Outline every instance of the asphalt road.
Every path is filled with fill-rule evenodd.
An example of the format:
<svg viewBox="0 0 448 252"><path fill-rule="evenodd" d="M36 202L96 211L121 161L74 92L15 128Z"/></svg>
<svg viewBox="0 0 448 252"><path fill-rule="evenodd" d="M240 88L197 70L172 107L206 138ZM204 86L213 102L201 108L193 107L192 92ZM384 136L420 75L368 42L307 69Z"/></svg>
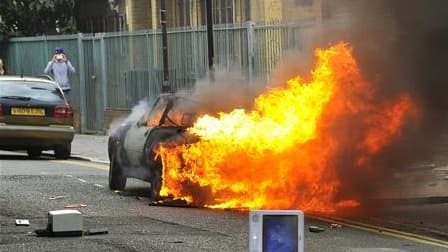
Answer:
<svg viewBox="0 0 448 252"><path fill-rule="evenodd" d="M109 191L107 187L108 166L76 160L58 161L50 159L28 160L26 155L0 152L0 251L248 251L248 213L244 212L191 208L149 206L148 191L148 184L134 180L129 183L126 191L120 194ZM313 219L305 218L305 251L448 251L448 245L437 245L418 236L413 237L408 233L389 233L383 230L381 232L369 225L361 227L359 223L348 224L339 229L329 229L330 223ZM45 228L47 221L47 213L51 210L59 210L70 204L83 203L87 206L79 209L84 214L84 229L95 228L107 228L109 233L104 235L65 238L36 237L33 230ZM23 227L15 225L15 219L28 219L32 225ZM316 225L326 229L321 233L312 233L307 230L310 225ZM64 196L58 199L49 199L56 196Z"/></svg>

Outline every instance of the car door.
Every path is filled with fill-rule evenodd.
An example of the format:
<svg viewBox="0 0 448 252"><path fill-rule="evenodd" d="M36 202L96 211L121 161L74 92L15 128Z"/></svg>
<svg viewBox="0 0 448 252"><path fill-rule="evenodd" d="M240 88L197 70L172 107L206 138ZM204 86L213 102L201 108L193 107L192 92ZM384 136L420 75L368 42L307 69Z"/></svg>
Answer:
<svg viewBox="0 0 448 252"><path fill-rule="evenodd" d="M133 123L127 132L124 141L124 149L128 158L128 160L132 166L140 166L142 162L143 158L144 147L147 137L152 129L152 127L147 127L143 119L142 119L134 123Z"/></svg>

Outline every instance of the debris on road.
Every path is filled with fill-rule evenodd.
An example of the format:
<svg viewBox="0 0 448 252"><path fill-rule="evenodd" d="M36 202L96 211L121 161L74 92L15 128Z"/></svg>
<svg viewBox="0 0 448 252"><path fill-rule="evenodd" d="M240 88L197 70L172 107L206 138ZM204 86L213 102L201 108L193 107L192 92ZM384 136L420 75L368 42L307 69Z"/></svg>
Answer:
<svg viewBox="0 0 448 252"><path fill-rule="evenodd" d="M342 228L342 225L341 224L333 223L331 225L330 223L330 228L333 229L338 229Z"/></svg>
<svg viewBox="0 0 448 252"><path fill-rule="evenodd" d="M41 237L47 237L52 236L50 231L49 231L46 229L39 229L35 230L35 232L36 236Z"/></svg>
<svg viewBox="0 0 448 252"><path fill-rule="evenodd" d="M55 197L50 197L47 199L51 200L62 199L66 197L64 196L53 196Z"/></svg>
<svg viewBox="0 0 448 252"><path fill-rule="evenodd" d="M104 188L104 186L100 184L94 184L94 186L102 188Z"/></svg>
<svg viewBox="0 0 448 252"><path fill-rule="evenodd" d="M326 231L324 230L326 229L316 226L309 226L309 231L314 233L318 233Z"/></svg>
<svg viewBox="0 0 448 252"><path fill-rule="evenodd" d="M174 199L169 198L161 200L152 202L148 205L153 206L158 206L175 207L194 207L190 205L189 205L187 201L182 199Z"/></svg>
<svg viewBox="0 0 448 252"><path fill-rule="evenodd" d="M48 223L46 229L42 229L34 230L37 236L83 236L83 217L81 213L77 210L57 210L55 211L48 211Z"/></svg>
<svg viewBox="0 0 448 252"><path fill-rule="evenodd" d="M84 232L84 235L95 235L104 234L108 234L108 232L107 228L92 228L88 229L88 231Z"/></svg>
<svg viewBox="0 0 448 252"><path fill-rule="evenodd" d="M73 204L65 206L64 208L82 208L87 207L87 205L85 204L76 203L78 204Z"/></svg>
<svg viewBox="0 0 448 252"><path fill-rule="evenodd" d="M30 224L29 220L25 219L16 219L16 226L29 226Z"/></svg>
<svg viewBox="0 0 448 252"><path fill-rule="evenodd" d="M104 227L100 228L90 228L86 231L83 231L83 217L82 213L77 210L59 210L55 211L48 211L48 223L46 229L38 229L33 232L39 237L67 237L74 236L93 235L108 234L108 229ZM27 234L30 235L34 233L30 232Z"/></svg>
<svg viewBox="0 0 448 252"><path fill-rule="evenodd" d="M87 181L83 179L78 178L78 182L79 181L83 183L87 183Z"/></svg>

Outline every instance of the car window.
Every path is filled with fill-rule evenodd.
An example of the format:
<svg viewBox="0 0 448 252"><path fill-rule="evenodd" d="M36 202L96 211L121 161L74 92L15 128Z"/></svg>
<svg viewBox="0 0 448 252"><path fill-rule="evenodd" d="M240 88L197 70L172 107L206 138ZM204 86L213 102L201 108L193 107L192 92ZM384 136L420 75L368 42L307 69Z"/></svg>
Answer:
<svg viewBox="0 0 448 252"><path fill-rule="evenodd" d="M180 106L176 106L171 109L167 115L167 119L165 122L166 126L192 126L197 115L193 112Z"/></svg>
<svg viewBox="0 0 448 252"><path fill-rule="evenodd" d="M159 99L152 109L152 110L145 114L146 125L149 127L153 127L158 126L161 119L161 117L167 105L167 104L166 100Z"/></svg>
<svg viewBox="0 0 448 252"><path fill-rule="evenodd" d="M0 81L0 98L4 98L19 97L30 99L43 102L55 103L59 103L64 102L64 97L62 93L58 87L50 83L45 82L27 81L9 81Z"/></svg>
<svg viewBox="0 0 448 252"><path fill-rule="evenodd" d="M197 116L196 111L198 105L195 101L191 100L181 97L177 97L174 102L172 109L167 113L167 119L164 123L168 126L183 126L185 127L192 126Z"/></svg>
<svg viewBox="0 0 448 252"><path fill-rule="evenodd" d="M194 101L180 97L173 97L167 98L165 97L157 102L151 111L145 116L146 120L146 126L151 127L158 126L161 121L163 114L169 103L171 101L173 102L173 106L169 110L161 126L183 126L185 127L192 126L197 116L195 109L197 107L197 103Z"/></svg>

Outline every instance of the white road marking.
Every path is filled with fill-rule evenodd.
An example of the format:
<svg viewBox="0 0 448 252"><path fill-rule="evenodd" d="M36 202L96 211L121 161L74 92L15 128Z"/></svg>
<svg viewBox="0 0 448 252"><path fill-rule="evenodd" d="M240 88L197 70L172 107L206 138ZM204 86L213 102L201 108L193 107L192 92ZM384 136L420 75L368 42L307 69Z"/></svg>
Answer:
<svg viewBox="0 0 448 252"><path fill-rule="evenodd" d="M66 160L53 160L52 162L67 164L72 165L87 167L90 167L103 170L109 170L109 165L100 164L89 162L84 161Z"/></svg>

